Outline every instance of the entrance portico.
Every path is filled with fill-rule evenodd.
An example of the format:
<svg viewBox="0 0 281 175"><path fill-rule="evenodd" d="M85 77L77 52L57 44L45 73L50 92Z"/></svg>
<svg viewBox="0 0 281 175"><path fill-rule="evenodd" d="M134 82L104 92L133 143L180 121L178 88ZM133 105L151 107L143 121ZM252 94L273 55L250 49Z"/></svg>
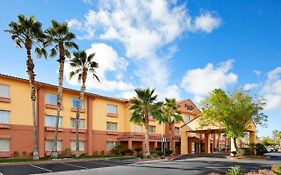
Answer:
<svg viewBox="0 0 281 175"><path fill-rule="evenodd" d="M182 155L189 154L204 153L209 154L217 151L221 151L229 153L233 151L236 151L233 143L232 139L226 137L224 133L224 129L216 126L212 126L200 127L199 121L199 117L194 118L194 119L182 126L181 131L181 153ZM255 123L251 122L248 127L247 131L249 132L249 143L251 144L255 144L256 142L256 128ZM256 153L254 149L251 149L252 153Z"/></svg>

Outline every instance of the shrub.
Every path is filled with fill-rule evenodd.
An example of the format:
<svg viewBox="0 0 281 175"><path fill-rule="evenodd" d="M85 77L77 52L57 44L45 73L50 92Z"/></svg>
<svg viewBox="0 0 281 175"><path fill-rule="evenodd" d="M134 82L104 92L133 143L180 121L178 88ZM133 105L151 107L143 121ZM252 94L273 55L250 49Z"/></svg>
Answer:
<svg viewBox="0 0 281 175"><path fill-rule="evenodd" d="M143 159L143 155L139 154L137 154L137 157Z"/></svg>
<svg viewBox="0 0 281 175"><path fill-rule="evenodd" d="M30 152L29 155L31 157L33 157L33 152Z"/></svg>
<svg viewBox="0 0 281 175"><path fill-rule="evenodd" d="M94 155L98 155L98 151L94 151L93 154Z"/></svg>
<svg viewBox="0 0 281 175"><path fill-rule="evenodd" d="M27 157L28 153L25 151L22 152L22 153L24 157Z"/></svg>
<svg viewBox="0 0 281 175"><path fill-rule="evenodd" d="M281 175L281 165L274 165L273 167L272 165L272 170L275 174L280 175Z"/></svg>
<svg viewBox="0 0 281 175"><path fill-rule="evenodd" d="M133 155L133 152L135 152L131 149L125 149L125 154L128 155Z"/></svg>
<svg viewBox="0 0 281 175"><path fill-rule="evenodd" d="M243 175L241 168L239 166L235 166L233 167L228 171L227 175Z"/></svg>
<svg viewBox="0 0 281 175"><path fill-rule="evenodd" d="M245 156L250 155L251 151L250 152L250 148L242 148L238 150L238 155L241 156Z"/></svg>
<svg viewBox="0 0 281 175"><path fill-rule="evenodd" d="M156 154L159 156L163 156L163 152L160 150L156 150Z"/></svg>
<svg viewBox="0 0 281 175"><path fill-rule="evenodd" d="M142 147L136 147L135 146L134 151L136 151L137 155L138 153L139 155L142 150Z"/></svg>
<svg viewBox="0 0 281 175"><path fill-rule="evenodd" d="M62 153L62 156L65 157L71 157L71 149L70 148L66 148Z"/></svg>
<svg viewBox="0 0 281 175"><path fill-rule="evenodd" d="M168 156L172 154L172 150L168 149L166 150L165 151L165 156Z"/></svg>
<svg viewBox="0 0 281 175"><path fill-rule="evenodd" d="M258 155L262 155L266 153L267 153L266 147L262 144L258 143L256 145L256 154Z"/></svg>
<svg viewBox="0 0 281 175"><path fill-rule="evenodd" d="M264 169L265 170L252 171L246 174L247 175L275 175L272 171Z"/></svg>
<svg viewBox="0 0 281 175"><path fill-rule="evenodd" d="M104 150L100 152L101 155L105 155L105 151Z"/></svg>
<svg viewBox="0 0 281 175"><path fill-rule="evenodd" d="M19 156L19 152L18 151L14 151L13 153L13 157L18 157Z"/></svg>
<svg viewBox="0 0 281 175"><path fill-rule="evenodd" d="M118 155L122 154L122 152L124 149L121 145L117 145L113 147L111 151L113 154ZM125 155L125 154L123 151L124 155Z"/></svg>

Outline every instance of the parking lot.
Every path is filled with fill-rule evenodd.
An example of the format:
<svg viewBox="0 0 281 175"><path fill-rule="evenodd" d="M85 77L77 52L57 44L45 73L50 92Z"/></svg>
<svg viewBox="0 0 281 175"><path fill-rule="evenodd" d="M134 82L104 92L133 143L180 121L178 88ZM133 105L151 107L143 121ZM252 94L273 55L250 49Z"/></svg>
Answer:
<svg viewBox="0 0 281 175"><path fill-rule="evenodd" d="M256 170L261 169L270 169L273 164L281 164L281 160L280 153L276 154L273 154L273 156L278 156L271 160L229 160L225 158L213 157L193 157L195 156L186 157L183 159L174 161L160 160L145 161L125 160L124 161L118 160L97 160L73 162L55 163L25 164L27 165L0 165L0 175L16 175L39 174L44 173L48 174L69 175L88 175L92 174L115 175L132 175L155 175L159 174L163 175L167 174L168 175L172 174L181 175L181 174L186 175L204 175L213 172L223 173L227 172L229 168L237 165L241 167L244 171Z"/></svg>

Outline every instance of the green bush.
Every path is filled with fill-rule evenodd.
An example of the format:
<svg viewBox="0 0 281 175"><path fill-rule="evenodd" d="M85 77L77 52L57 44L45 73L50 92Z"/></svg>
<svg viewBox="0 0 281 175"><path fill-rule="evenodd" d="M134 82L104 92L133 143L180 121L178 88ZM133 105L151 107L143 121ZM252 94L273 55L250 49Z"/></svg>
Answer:
<svg viewBox="0 0 281 175"><path fill-rule="evenodd" d="M143 159L143 155L141 154L137 154L137 157Z"/></svg>
<svg viewBox="0 0 281 175"><path fill-rule="evenodd" d="M27 157L28 153L25 151L22 152L22 153L24 157Z"/></svg>
<svg viewBox="0 0 281 175"><path fill-rule="evenodd" d="M139 153L141 152L143 148L141 147L136 147L135 146L134 151L136 151L137 154L141 154Z"/></svg>
<svg viewBox="0 0 281 175"><path fill-rule="evenodd" d="M258 155L262 155L266 153L267 153L266 147L262 144L261 143L257 143L256 146L256 154Z"/></svg>
<svg viewBox="0 0 281 175"><path fill-rule="evenodd" d="M13 157L18 157L19 156L19 152L18 151L14 151L13 153Z"/></svg>
<svg viewBox="0 0 281 175"><path fill-rule="evenodd" d="M121 145L117 145L113 147L111 151L114 155L121 155L119 154L125 155L124 149Z"/></svg>
<svg viewBox="0 0 281 175"><path fill-rule="evenodd" d="M238 150L238 155L241 156L246 156L251 154L251 152L250 148L242 148Z"/></svg>
<svg viewBox="0 0 281 175"><path fill-rule="evenodd" d="M168 149L166 150L165 151L165 156L170 156L172 154L172 150Z"/></svg>
<svg viewBox="0 0 281 175"><path fill-rule="evenodd" d="M243 175L241 168L239 166L235 166L233 167L228 171L227 175Z"/></svg>
<svg viewBox="0 0 281 175"><path fill-rule="evenodd" d="M159 156L162 156L163 154L164 153L160 150L156 150L156 154Z"/></svg>
<svg viewBox="0 0 281 175"><path fill-rule="evenodd" d="M281 175L281 165L274 165L273 167L272 165L272 170L275 174L280 175Z"/></svg>

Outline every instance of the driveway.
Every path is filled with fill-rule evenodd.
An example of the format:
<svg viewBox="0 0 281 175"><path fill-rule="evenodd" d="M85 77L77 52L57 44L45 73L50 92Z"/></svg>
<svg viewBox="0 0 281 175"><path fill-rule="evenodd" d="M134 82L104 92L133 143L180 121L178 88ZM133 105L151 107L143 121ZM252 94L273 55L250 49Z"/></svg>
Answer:
<svg viewBox="0 0 281 175"><path fill-rule="evenodd" d="M268 153L264 155L270 156L272 160L280 160L281 162L281 152L275 152L271 153Z"/></svg>
<svg viewBox="0 0 281 175"><path fill-rule="evenodd" d="M181 160L171 161L162 160L152 161L144 161L139 162L133 161L128 161L106 160L79 162L66 163L46 164L39 164L4 166L0 166L0 172L4 175L14 175L39 174L44 173L48 174L61 175L90 175L92 174L99 175L168 175L174 174L179 175L200 175L204 174L205 175L212 172L224 173L230 168L238 164L243 170L247 171L261 169L270 169L272 164L281 163L281 161L274 161L270 160L266 161L262 160L230 160L223 158L201 157L191 158Z"/></svg>

